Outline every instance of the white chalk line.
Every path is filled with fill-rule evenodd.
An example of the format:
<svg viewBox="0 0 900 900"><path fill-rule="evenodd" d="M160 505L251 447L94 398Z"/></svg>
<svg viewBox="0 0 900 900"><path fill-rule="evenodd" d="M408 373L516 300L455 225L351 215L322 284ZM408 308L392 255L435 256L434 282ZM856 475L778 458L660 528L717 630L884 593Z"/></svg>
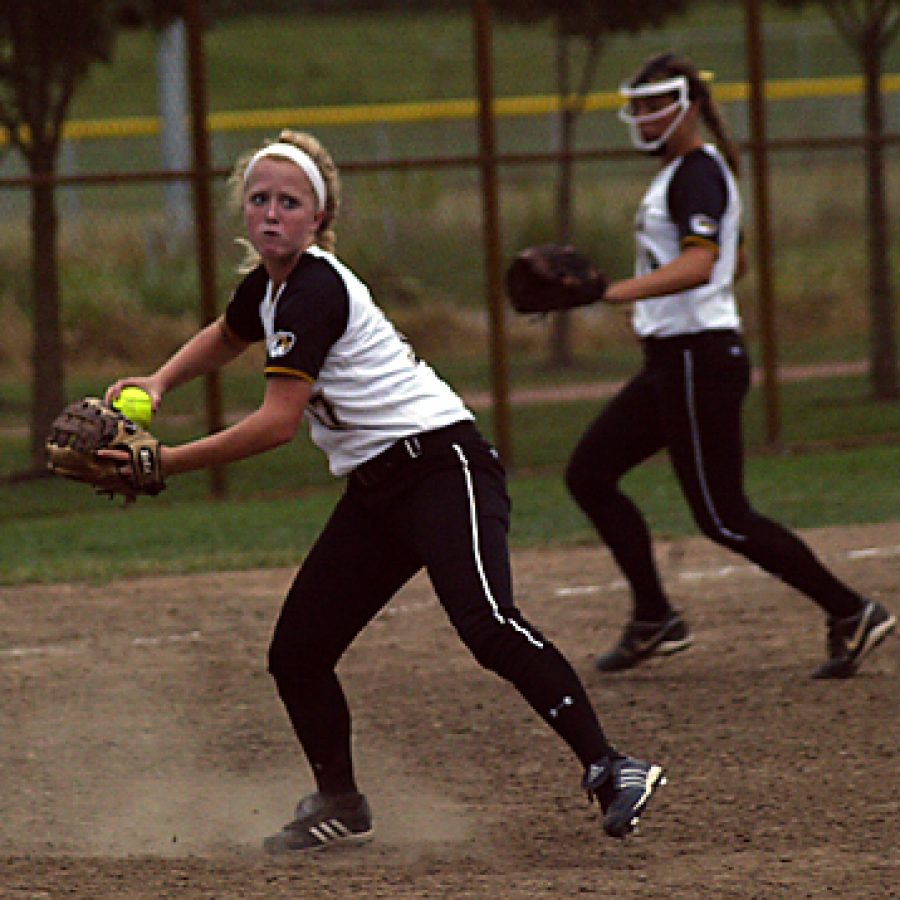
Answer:
<svg viewBox="0 0 900 900"><path fill-rule="evenodd" d="M720 580L737 574L768 575L765 571L753 564L741 564L739 565L728 565L712 568L679 572L675 577L682 581L695 582L709 580ZM618 578L601 585L597 584L557 588L553 594L558 597L575 596L622 590L628 586L624 579ZM869 547L848 551L842 556L849 560L860 560L890 557L900 554L900 545L890 547Z"/></svg>
<svg viewBox="0 0 900 900"><path fill-rule="evenodd" d="M850 551L845 555L850 559L879 557L886 556L892 556L900 554L900 546L884 548L873 547Z"/></svg>
<svg viewBox="0 0 900 900"><path fill-rule="evenodd" d="M37 656L52 656L75 655L84 652L89 649L90 644L86 642L58 644L30 647L16 647L0 649L0 659L19 659ZM167 644L198 642L203 640L203 634L196 629L186 633L154 636L137 636L128 641L129 645L136 647L152 647Z"/></svg>
<svg viewBox="0 0 900 900"><path fill-rule="evenodd" d="M139 637L132 639L131 644L135 646L156 646L167 643L174 643L195 642L203 639L201 632L197 630L192 631L184 634L177 634L160 636L144 637Z"/></svg>
<svg viewBox="0 0 900 900"><path fill-rule="evenodd" d="M50 656L73 655L84 652L89 648L87 644L70 643L28 647L16 647L0 649L0 659L20 659L37 656ZM720 580L736 574L748 574L765 575L764 571L752 564L720 566L706 569L688 570L678 573L676 577L684 581ZM204 635L198 630L177 634L133 637L129 642L133 647L153 647L170 644L201 642ZM581 596L626 589L627 583L623 578L614 578L604 584L580 585L556 588L552 594L556 597ZM868 547L848 551L842 555L849 560L866 560L900 555L900 545L886 547ZM432 607L435 601L429 600L405 604L393 604L383 611L376 621L402 614L414 613Z"/></svg>

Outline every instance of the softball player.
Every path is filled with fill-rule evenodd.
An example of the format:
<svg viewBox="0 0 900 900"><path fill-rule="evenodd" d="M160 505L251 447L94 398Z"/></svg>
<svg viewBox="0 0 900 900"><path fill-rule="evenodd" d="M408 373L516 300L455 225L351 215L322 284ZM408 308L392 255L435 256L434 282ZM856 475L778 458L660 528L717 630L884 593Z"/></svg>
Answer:
<svg viewBox="0 0 900 900"><path fill-rule="evenodd" d="M234 358L254 342L264 342L266 389L260 408L224 431L160 451L164 473L169 475L253 456L291 439L305 415L312 439L327 455L333 475L347 479L345 491L289 588L269 649L269 668L318 788L298 803L293 820L263 843L268 852L285 853L369 838L373 827L370 807L357 785L351 752L351 717L335 668L350 643L414 574L424 567L456 632L480 664L511 682L545 722L567 743L584 768L582 787L603 806L605 832L620 837L631 831L664 774L659 766L624 756L609 745L577 674L550 641L522 616L514 604L507 541L509 506L502 465L456 393L416 356L375 305L365 285L333 254L340 179L331 157L313 136L286 131L274 142L239 160L230 180L247 227L249 258L223 317L199 332L151 376L118 380L106 393L111 401L127 383L145 388L157 404L167 391Z"/></svg>
<svg viewBox="0 0 900 900"><path fill-rule="evenodd" d="M665 447L697 525L707 537L741 554L811 598L828 616L828 659L812 673L820 679L852 676L865 655L890 633L896 621L880 603L865 600L830 573L796 535L754 511L744 493L741 406L750 383L750 368L732 286L744 267L740 236L741 203L736 182L738 158L704 80L692 62L666 54L652 58L621 91L627 103L620 116L628 123L635 148L659 156L662 164L640 204L636 218L636 275L611 284L602 299L611 303L634 303L633 325L643 347L644 368L612 399L576 446L565 473L569 490L609 548L633 591L633 614L617 646L597 658L596 667L604 673L628 669L653 656L681 651L692 643L691 632L664 592L653 558L650 535L640 511L620 490L619 481L631 469ZM718 146L703 142L700 120L709 128Z"/></svg>

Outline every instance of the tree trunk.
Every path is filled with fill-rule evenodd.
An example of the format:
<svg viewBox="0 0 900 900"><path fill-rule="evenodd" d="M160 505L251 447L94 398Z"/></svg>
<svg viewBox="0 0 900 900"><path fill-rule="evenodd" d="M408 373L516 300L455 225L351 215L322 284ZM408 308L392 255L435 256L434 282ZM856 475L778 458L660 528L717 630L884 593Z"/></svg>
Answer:
<svg viewBox="0 0 900 900"><path fill-rule="evenodd" d="M60 319L60 304L57 259L57 238L58 226L54 188L52 184L35 184L31 191L32 203L31 218L33 331L32 374L33 379L31 432L30 437L32 469L36 472L45 468L46 461L44 442L52 422L64 404L63 352ZM53 151L49 148L45 151L35 149L31 167L32 174L53 174Z"/></svg>
<svg viewBox="0 0 900 900"><path fill-rule="evenodd" d="M873 23L864 29L860 47L865 79L865 108L867 192L870 326L870 375L875 398L891 399L898 397L897 378L897 352L888 246L889 216L885 195L883 136L883 121L880 88L881 62L878 33Z"/></svg>

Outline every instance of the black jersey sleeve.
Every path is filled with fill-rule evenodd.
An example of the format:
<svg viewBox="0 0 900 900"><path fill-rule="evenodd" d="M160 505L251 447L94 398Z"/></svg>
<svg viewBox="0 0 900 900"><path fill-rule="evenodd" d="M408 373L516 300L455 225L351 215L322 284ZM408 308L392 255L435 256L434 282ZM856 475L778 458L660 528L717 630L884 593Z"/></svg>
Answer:
<svg viewBox="0 0 900 900"><path fill-rule="evenodd" d="M264 331L260 315L259 305L265 294L268 279L263 267L257 267L242 280L234 291L225 311L225 321L229 328L241 339L248 342L256 342L264 339Z"/></svg>
<svg viewBox="0 0 900 900"><path fill-rule="evenodd" d="M331 264L320 258L308 255L302 258L288 280L283 294L278 302L274 325L274 333L268 342L265 372L267 376L292 376L315 381L332 346L345 332L349 320L350 302L348 290L343 280Z"/></svg>
<svg viewBox="0 0 900 900"><path fill-rule="evenodd" d="M670 216L677 229L681 247L696 245L711 247L717 254L720 242L720 224L728 204L728 190L726 180L719 163L704 150L698 149L684 157L670 182L667 198Z"/></svg>

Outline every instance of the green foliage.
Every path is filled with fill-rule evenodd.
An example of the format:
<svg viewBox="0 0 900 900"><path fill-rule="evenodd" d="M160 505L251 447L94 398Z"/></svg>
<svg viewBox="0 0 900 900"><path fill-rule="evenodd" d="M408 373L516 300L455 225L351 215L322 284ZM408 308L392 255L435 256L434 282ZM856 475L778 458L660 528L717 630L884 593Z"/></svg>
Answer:
<svg viewBox="0 0 900 900"><path fill-rule="evenodd" d="M110 60L123 0L68 0L64 4L54 0L7 0L0 4L0 122L9 129L10 139L29 157L47 146L55 146L60 124L64 120L72 94L95 62ZM28 125L28 132L19 131L22 125Z"/></svg>
<svg viewBox="0 0 900 900"><path fill-rule="evenodd" d="M248 14L238 19L218 19L207 33L205 46L210 110L234 110L465 97L473 96L471 17L467 8L452 12L425 12L411 16L359 13L353 17L315 14L272 17ZM745 62L741 43L742 21L740 4L691 4L687 15L670 20L672 31L611 35L605 45L600 77L603 89L611 89L647 55L673 44L716 72L717 82L745 78ZM117 41L112 66L95 67L73 101L74 115L88 119L124 115L149 115L156 110L154 59L156 36L148 30L123 33ZM815 5L802 15L778 8L767 11L767 23L773 30L767 46L767 63L771 76L853 73L857 68L831 30L822 33L823 14ZM495 82L499 96L546 93L554 81L554 37L547 23L528 27L498 18L494 31ZM232 159L230 148L244 149L248 134L216 134L214 149L227 153L219 158L224 165ZM353 128L337 131L341 145L353 149ZM98 164L98 170L119 168L114 152ZM365 59L365 78L359 78L355 61ZM371 143L359 148L359 156L372 156ZM798 116L792 116L792 133L796 133Z"/></svg>
<svg viewBox="0 0 900 900"><path fill-rule="evenodd" d="M274 15L289 15L301 12L344 16L367 12L407 14L438 10L446 11L454 8L467 10L471 8L471 0L211 0L211 4L215 12L223 17L236 17L259 14Z"/></svg>
<svg viewBox="0 0 900 900"><path fill-rule="evenodd" d="M638 3L630 3L619 0L490 0L491 4L500 14L525 23L536 23L548 18L554 20L559 31L569 37L581 37L593 41L604 35L619 32L636 33L642 30L659 26L670 16L684 13L688 5L687 0L644 0Z"/></svg>
<svg viewBox="0 0 900 900"><path fill-rule="evenodd" d="M885 52L896 37L900 26L900 5L894 0L776 0L777 4L783 7L799 9L812 5L820 7L833 21L837 29L851 46L863 57L868 53L880 54Z"/></svg>

